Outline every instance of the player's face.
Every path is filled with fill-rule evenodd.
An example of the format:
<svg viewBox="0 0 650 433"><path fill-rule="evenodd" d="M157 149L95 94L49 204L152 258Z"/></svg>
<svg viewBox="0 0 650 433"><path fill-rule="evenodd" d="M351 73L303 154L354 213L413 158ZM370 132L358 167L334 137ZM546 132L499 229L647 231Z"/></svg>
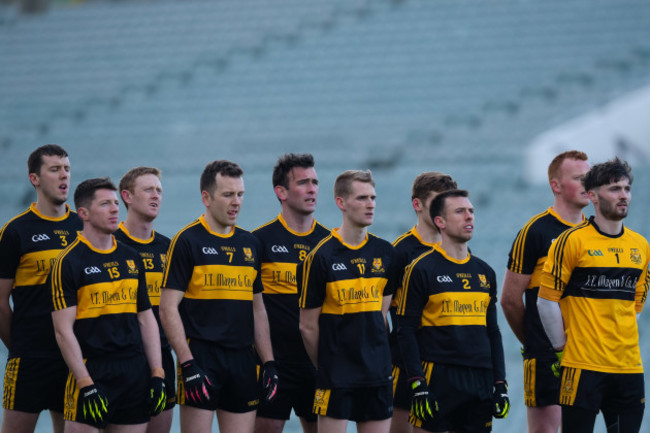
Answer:
<svg viewBox="0 0 650 433"><path fill-rule="evenodd" d="M70 184L70 165L68 157L62 157L54 155L44 155L42 158L43 163L40 170L40 174L30 173L30 179L39 192L41 197L56 205L61 205L65 203L68 197Z"/></svg>
<svg viewBox="0 0 650 433"><path fill-rule="evenodd" d="M631 187L627 178L623 178L617 182L603 185L591 193L592 200L597 210L605 219L613 221L619 221L623 219L627 216L629 206L631 199Z"/></svg>
<svg viewBox="0 0 650 433"><path fill-rule="evenodd" d="M162 198L162 188L160 180L155 174L145 174L136 178L133 193L129 192L129 212L135 212L150 221L154 220L159 214Z"/></svg>
<svg viewBox="0 0 650 433"><path fill-rule="evenodd" d="M445 207L441 218L443 223L441 229L449 238L458 242L467 242L472 238L474 227L474 209L470 201L467 197L448 197L445 201Z"/></svg>
<svg viewBox="0 0 650 433"><path fill-rule="evenodd" d="M111 234L117 230L119 221L119 202L115 191L107 189L100 189L95 192L94 198L88 208L83 219L85 224L89 224L97 231L107 234Z"/></svg>
<svg viewBox="0 0 650 433"><path fill-rule="evenodd" d="M345 210L347 220L354 225L360 227L365 227L369 226L373 223L376 204L375 202L376 198L375 188L369 183L357 181L353 181L351 185L351 192L347 198L342 198L342 205Z"/></svg>
<svg viewBox="0 0 650 433"><path fill-rule="evenodd" d="M216 176L216 188L211 195L203 191L203 201L206 208L206 217L209 218L219 232L226 233L236 224L241 205L243 201L244 191L244 182L242 177L236 177L222 176L219 172Z"/></svg>
<svg viewBox="0 0 650 433"><path fill-rule="evenodd" d="M294 167L289 174L289 188L285 189L286 199L286 205L292 210L298 213L306 215L311 214L315 211L319 189L319 181L314 167L307 168L299 167Z"/></svg>
<svg viewBox="0 0 650 433"><path fill-rule="evenodd" d="M582 179L589 170L590 167L587 161L571 159L565 159L562 163L558 172L560 193L566 202L574 205L577 207L583 208L589 204L589 198L582 184Z"/></svg>

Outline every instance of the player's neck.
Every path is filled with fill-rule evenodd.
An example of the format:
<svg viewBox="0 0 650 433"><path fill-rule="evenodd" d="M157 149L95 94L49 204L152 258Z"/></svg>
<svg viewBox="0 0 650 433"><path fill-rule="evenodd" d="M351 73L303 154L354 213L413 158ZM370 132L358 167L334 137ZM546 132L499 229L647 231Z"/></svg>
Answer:
<svg viewBox="0 0 650 433"><path fill-rule="evenodd" d="M107 250L111 249L114 245L113 237L111 233L106 233L103 231L98 230L91 226L86 223L81 233L83 237L87 239L93 247L99 250Z"/></svg>
<svg viewBox="0 0 650 433"><path fill-rule="evenodd" d="M300 233L305 233L311 230L313 225L314 219L313 213L311 214L301 214L287 210L288 209L283 209L281 213L284 220L289 228L295 232Z"/></svg>
<svg viewBox="0 0 650 433"><path fill-rule="evenodd" d="M622 230L623 226L623 220L614 221L607 219L601 214L597 211L594 217L594 221L600 231L608 235L616 236L620 234Z"/></svg>
<svg viewBox="0 0 650 433"><path fill-rule="evenodd" d="M65 203L61 204L55 204L47 200L38 198L36 202L35 207L38 211L42 215L53 218L60 218L66 214L67 210Z"/></svg>
<svg viewBox="0 0 650 433"><path fill-rule="evenodd" d="M210 214L210 212L206 212L203 214L206 222L211 231L218 234L223 235L227 235L231 233L234 227L230 225L223 225L217 222Z"/></svg>
<svg viewBox="0 0 650 433"><path fill-rule="evenodd" d="M153 220L151 221L144 220L140 218L132 213L128 212L126 220L123 223L125 227L128 231L131 236L137 239L144 240L150 239L153 234Z"/></svg>
<svg viewBox="0 0 650 433"><path fill-rule="evenodd" d="M455 241L449 237L441 236L440 247L445 251L447 255L455 259L460 261L466 259L468 255L468 249L467 242L459 242Z"/></svg>
<svg viewBox="0 0 650 433"><path fill-rule="evenodd" d="M440 242L440 236L439 232L432 227L422 221L418 221L416 225L416 229L422 240L423 241L429 244L434 244Z"/></svg>
<svg viewBox="0 0 650 433"><path fill-rule="evenodd" d="M353 224L347 223L344 220L338 231L339 234L345 243L352 246L357 246L364 242L367 236L367 227L360 227Z"/></svg>
<svg viewBox="0 0 650 433"><path fill-rule="evenodd" d="M583 221L583 208L567 203L561 200L556 198L552 207L553 209L563 220L573 224L577 224Z"/></svg>

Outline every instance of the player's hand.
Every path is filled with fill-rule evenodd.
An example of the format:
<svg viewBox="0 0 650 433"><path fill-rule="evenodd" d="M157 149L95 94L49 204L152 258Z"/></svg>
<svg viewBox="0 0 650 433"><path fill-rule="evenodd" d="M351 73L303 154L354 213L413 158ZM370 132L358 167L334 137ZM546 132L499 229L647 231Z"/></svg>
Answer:
<svg viewBox="0 0 650 433"><path fill-rule="evenodd" d="M262 365L262 381L263 395L266 402L270 402L274 400L277 395L279 380L275 361L268 361Z"/></svg>
<svg viewBox="0 0 650 433"><path fill-rule="evenodd" d="M183 381L185 390L185 399L194 403L201 403L210 400L211 396L210 396L213 386L209 378L201 368L192 359L181 364Z"/></svg>
<svg viewBox="0 0 650 433"><path fill-rule="evenodd" d="M409 381L412 393L411 410L411 414L423 422L427 422L434 419L434 413L438 411L438 404L429 389L424 378L420 377L410 378Z"/></svg>
<svg viewBox="0 0 650 433"><path fill-rule="evenodd" d="M95 384L91 384L80 389L79 394L84 420L96 423L102 423L106 414L108 413L108 398L99 390Z"/></svg>
<svg viewBox="0 0 650 433"><path fill-rule="evenodd" d="M155 416L158 415L164 411L166 405L167 395L166 387L163 378L155 376L150 379L150 383L148 397L149 406L151 415Z"/></svg>
<svg viewBox="0 0 650 433"><path fill-rule="evenodd" d="M506 418L509 412L510 407L510 403L509 398L507 392L507 383L503 382L494 384L493 403L493 416L496 418Z"/></svg>
<svg viewBox="0 0 650 433"><path fill-rule="evenodd" d="M556 378L559 378L561 373L561 363L564 352L564 350L560 350L555 352L557 359L551 366L553 373Z"/></svg>

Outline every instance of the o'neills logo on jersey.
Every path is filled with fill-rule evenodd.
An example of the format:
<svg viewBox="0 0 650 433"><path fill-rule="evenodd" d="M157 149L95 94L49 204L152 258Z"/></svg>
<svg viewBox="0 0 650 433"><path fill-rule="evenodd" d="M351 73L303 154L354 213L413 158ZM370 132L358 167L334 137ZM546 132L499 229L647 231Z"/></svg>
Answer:
<svg viewBox="0 0 650 433"><path fill-rule="evenodd" d="M630 257L631 261L635 264L641 264L642 260L642 256L640 252L637 248L631 248Z"/></svg>
<svg viewBox="0 0 650 433"><path fill-rule="evenodd" d="M277 253L289 253L288 248L283 245L273 245L271 249L272 252Z"/></svg>
<svg viewBox="0 0 650 433"><path fill-rule="evenodd" d="M251 248L244 247L243 250L244 254L244 258L245 260L250 262L254 261L254 259Z"/></svg>
<svg viewBox="0 0 650 433"><path fill-rule="evenodd" d="M347 270L347 267L342 263L334 263L332 266L332 268L334 271L338 271Z"/></svg>
<svg viewBox="0 0 650 433"><path fill-rule="evenodd" d="M216 249L211 247L203 247L202 250L203 254L210 255L218 255L218 253Z"/></svg>
<svg viewBox="0 0 650 433"><path fill-rule="evenodd" d="M32 242L37 242L50 240L50 237L46 234L36 234L31 237Z"/></svg>
<svg viewBox="0 0 650 433"><path fill-rule="evenodd" d="M98 267L94 266L90 266L92 267L87 267L84 269L84 273L87 275L96 274L101 273L101 271Z"/></svg>
<svg viewBox="0 0 650 433"><path fill-rule="evenodd" d="M131 274L138 274L138 270L134 261L135 260L126 260L126 261L128 268L128 272Z"/></svg>
<svg viewBox="0 0 650 433"><path fill-rule="evenodd" d="M385 272L384 267L383 269L382 259L380 258L373 258L373 260L371 272Z"/></svg>

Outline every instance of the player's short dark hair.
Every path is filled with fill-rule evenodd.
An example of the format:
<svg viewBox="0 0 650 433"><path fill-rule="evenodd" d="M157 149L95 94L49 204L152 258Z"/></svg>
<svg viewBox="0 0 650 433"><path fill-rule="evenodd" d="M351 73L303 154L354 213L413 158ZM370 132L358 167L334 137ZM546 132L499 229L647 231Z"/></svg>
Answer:
<svg viewBox="0 0 650 433"><path fill-rule="evenodd" d="M301 154L288 153L279 158L275 166L274 167L272 177L273 187L280 185L288 189L289 187L289 181L288 176L292 169L296 167L307 168L314 167L315 164L313 155L307 153Z"/></svg>
<svg viewBox="0 0 650 433"><path fill-rule="evenodd" d="M422 173L415 178L412 188L412 200L417 198L423 201L426 200L431 192L441 193L441 192L458 188L457 184L450 175L441 172L433 171Z"/></svg>
<svg viewBox="0 0 650 433"><path fill-rule="evenodd" d="M559 154L555 156L549 165L548 170L548 176L549 182L556 177L559 170L564 160L569 159L581 161L587 161L588 157L586 153L576 150L570 150Z"/></svg>
<svg viewBox="0 0 650 433"><path fill-rule="evenodd" d="M201 192L206 191L212 195L217 185L216 177L218 173L220 175L235 178L243 177L243 169L236 163L225 160L216 160L207 164L201 175L200 182L200 188Z"/></svg>
<svg viewBox="0 0 650 433"><path fill-rule="evenodd" d="M54 144L47 144L37 148L29 155L27 163L28 167L28 174L34 173L40 176L40 171L43 164L43 156L58 156L62 158L68 156L68 154L61 146Z"/></svg>
<svg viewBox="0 0 650 433"><path fill-rule="evenodd" d="M454 197L469 197L469 194L467 190L454 189L452 190L444 191L436 196L432 201L429 208L430 217L433 222L434 220L434 225L439 232L440 230L435 223L435 217L442 215L445 209L446 202L447 198Z"/></svg>
<svg viewBox="0 0 650 433"><path fill-rule="evenodd" d="M583 179L583 184L586 191L592 190L606 184L614 183L624 178L628 178L630 186L633 181L633 177L631 173L631 168L627 162L616 157L612 160L592 166Z"/></svg>
<svg viewBox="0 0 650 433"><path fill-rule="evenodd" d="M75 190L74 195L74 202L77 210L81 207L88 207L93 201L96 191L102 189L107 189L113 191L117 191L116 187L108 177L101 178L94 178L88 179L80 183Z"/></svg>
<svg viewBox="0 0 650 433"><path fill-rule="evenodd" d="M334 185L334 194L335 198L338 197L346 198L350 195L352 182L356 181L371 184L374 188L375 183L370 170L363 171L361 170L347 170L339 175L336 179Z"/></svg>
<svg viewBox="0 0 650 433"><path fill-rule="evenodd" d="M127 190L133 194L136 182L138 177L149 174L152 174L161 179L162 173L158 168L152 167L147 167L141 166L130 169L127 173L124 174L119 183L120 198L121 196L121 191ZM128 204L122 200L125 206L128 210Z"/></svg>

